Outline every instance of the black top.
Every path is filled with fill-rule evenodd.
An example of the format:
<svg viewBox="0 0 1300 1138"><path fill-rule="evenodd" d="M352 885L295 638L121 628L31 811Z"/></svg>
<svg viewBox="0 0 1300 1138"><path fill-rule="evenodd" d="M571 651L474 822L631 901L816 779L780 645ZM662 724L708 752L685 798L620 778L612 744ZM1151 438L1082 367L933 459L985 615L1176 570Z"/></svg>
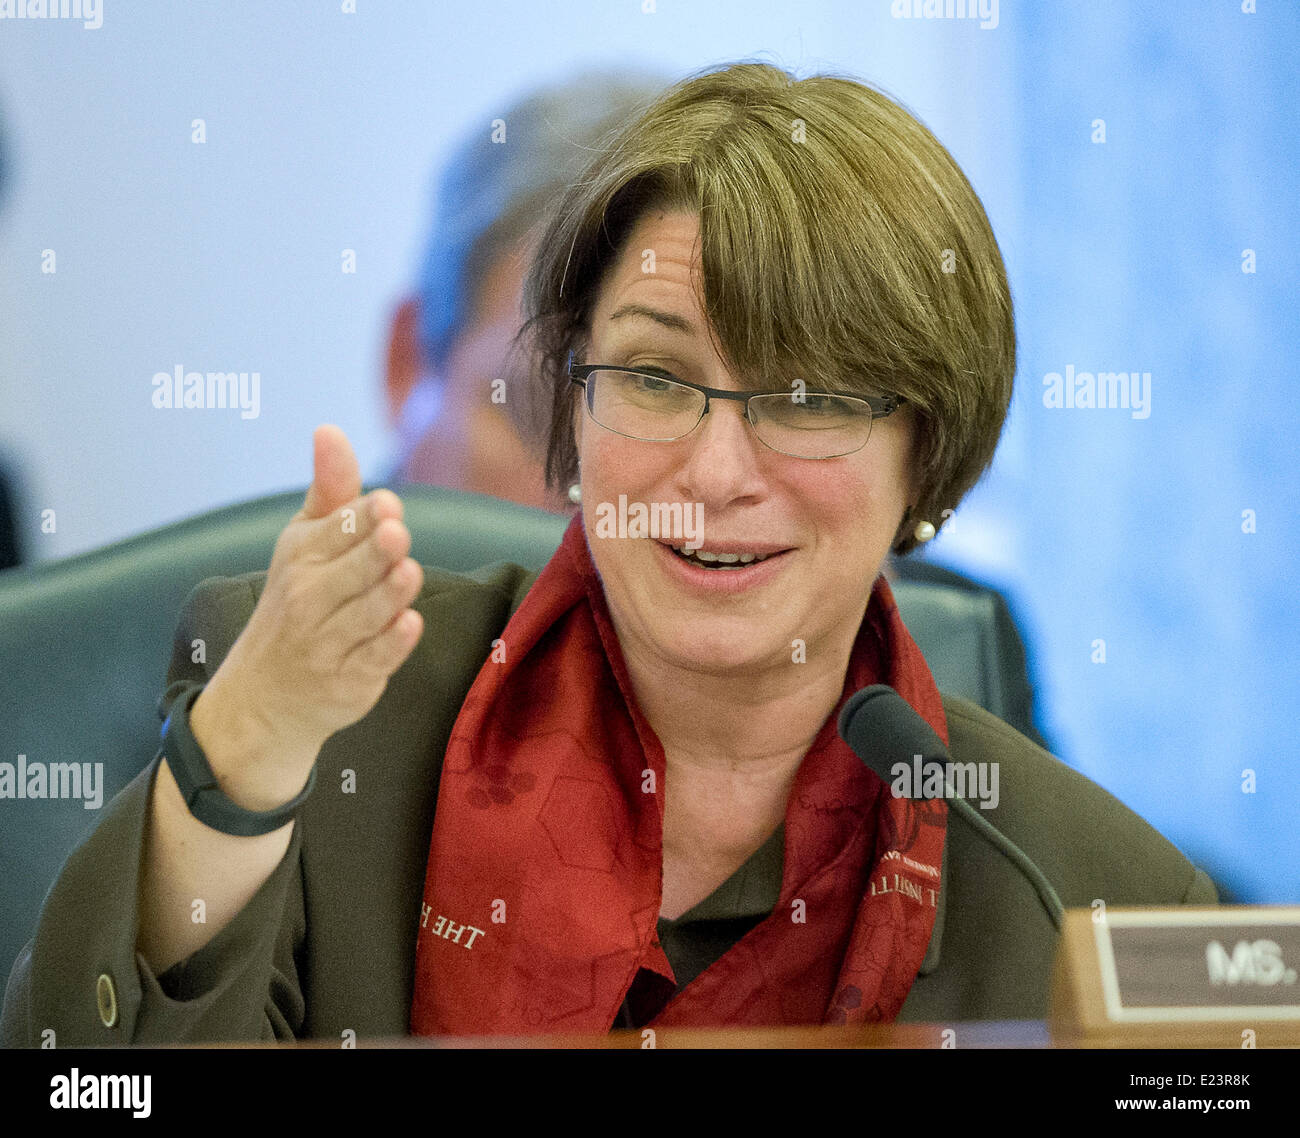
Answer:
<svg viewBox="0 0 1300 1138"><path fill-rule="evenodd" d="M624 1001L614 1028L638 1028L655 1018L668 1002L679 992L736 944L741 938L770 915L780 895L784 865L784 823L780 824L769 838L735 873L704 899L676 919L658 918L657 927L659 942L673 970L677 985L647 968L640 969Z"/></svg>

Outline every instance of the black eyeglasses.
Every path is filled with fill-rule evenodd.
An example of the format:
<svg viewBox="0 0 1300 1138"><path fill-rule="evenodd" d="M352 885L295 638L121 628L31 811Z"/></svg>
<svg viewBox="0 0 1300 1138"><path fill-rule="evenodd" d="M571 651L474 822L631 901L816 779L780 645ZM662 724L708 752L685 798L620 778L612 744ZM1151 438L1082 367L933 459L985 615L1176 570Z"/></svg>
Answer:
<svg viewBox="0 0 1300 1138"><path fill-rule="evenodd" d="M745 417L761 442L771 450L794 457L820 459L839 457L861 450L868 441L873 420L891 415L905 401L899 396L853 396L805 390L800 386L788 393L749 393L711 388L683 381L660 368L630 368L595 364L575 365L571 354L567 368L572 382L585 388L585 401L590 417L600 425L623 436L644 441L674 441L684 437L698 426L714 398L744 403Z"/></svg>

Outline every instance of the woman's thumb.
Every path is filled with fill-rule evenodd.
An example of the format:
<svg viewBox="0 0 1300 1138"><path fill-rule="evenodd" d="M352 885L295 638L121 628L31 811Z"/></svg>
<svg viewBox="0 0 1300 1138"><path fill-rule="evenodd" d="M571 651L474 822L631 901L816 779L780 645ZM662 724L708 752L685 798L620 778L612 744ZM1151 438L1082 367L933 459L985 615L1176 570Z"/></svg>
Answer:
<svg viewBox="0 0 1300 1138"><path fill-rule="evenodd" d="M336 425L326 424L317 427L313 434L313 454L314 476L307 493L301 514L309 519L323 517L361 496L362 484L359 463L344 432Z"/></svg>

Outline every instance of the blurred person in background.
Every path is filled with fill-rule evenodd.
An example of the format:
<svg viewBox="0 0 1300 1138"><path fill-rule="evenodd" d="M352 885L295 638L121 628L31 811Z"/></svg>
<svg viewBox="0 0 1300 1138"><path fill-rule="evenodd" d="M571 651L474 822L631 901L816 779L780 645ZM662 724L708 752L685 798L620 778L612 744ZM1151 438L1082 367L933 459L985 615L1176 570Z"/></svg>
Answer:
<svg viewBox="0 0 1300 1138"><path fill-rule="evenodd" d="M388 420L400 434L400 457L385 484L422 483L476 492L559 513L572 510L572 502L546 488L541 422L548 408L539 407L525 365L510 349L522 323L522 283L547 212L585 167L604 138L647 105L671 82L668 76L622 67L588 71L573 80L529 94L492 121L478 124L461 139L438 179L436 207L415 293L401 301L392 320L385 382Z"/></svg>

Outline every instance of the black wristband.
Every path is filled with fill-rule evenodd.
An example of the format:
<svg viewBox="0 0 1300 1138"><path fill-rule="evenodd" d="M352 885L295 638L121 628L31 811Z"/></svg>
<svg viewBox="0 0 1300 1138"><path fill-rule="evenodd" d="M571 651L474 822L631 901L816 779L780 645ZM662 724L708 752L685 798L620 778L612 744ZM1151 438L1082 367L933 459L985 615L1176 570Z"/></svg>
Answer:
<svg viewBox="0 0 1300 1138"><path fill-rule="evenodd" d="M166 759L191 816L213 829L234 836L258 836L279 829L292 819L315 787L316 771L314 764L305 787L295 798L274 810L262 812L249 811L237 805L221 791L216 777L191 731L188 719L190 707L203 689L201 685L175 699L161 729L162 741L158 754Z"/></svg>

